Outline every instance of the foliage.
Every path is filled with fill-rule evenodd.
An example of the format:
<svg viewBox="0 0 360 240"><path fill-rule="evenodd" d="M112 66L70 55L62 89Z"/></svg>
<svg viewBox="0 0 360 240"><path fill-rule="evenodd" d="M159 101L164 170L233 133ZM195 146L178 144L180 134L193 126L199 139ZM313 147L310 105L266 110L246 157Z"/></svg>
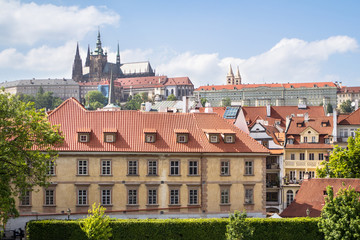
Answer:
<svg viewBox="0 0 360 240"><path fill-rule="evenodd" d="M209 101L205 98L201 98L200 101L202 106L205 107L206 102L207 102Z"/></svg>
<svg viewBox="0 0 360 240"><path fill-rule="evenodd" d="M104 215L106 209L100 205L97 208L95 202L92 206L92 209L89 209L89 214L87 218L80 224L81 229L85 232L87 237L91 240L104 240L109 239L112 235L112 230L109 224L110 224L110 220L109 216Z"/></svg>
<svg viewBox="0 0 360 240"><path fill-rule="evenodd" d="M128 220L114 220L109 224L112 228L112 240L141 240L145 239L160 240L165 240L169 239L178 240L182 239L195 240L225 240L226 227L230 219L221 219L164 219ZM323 240L323 235L319 232L317 224L320 218L302 218L280 219L252 218L248 218L244 221L249 222L254 229L253 236L247 240L267 240L271 239L284 240L290 239L295 240L309 239L314 240ZM27 224L28 240L55 240L78 239L80 240L87 239L85 235L80 229L80 225L81 221L54 221L45 220L43 221L32 221Z"/></svg>
<svg viewBox="0 0 360 240"><path fill-rule="evenodd" d="M329 158L329 161L322 161L323 168L317 168L317 175L321 178L328 176L331 178L360 178L360 131L358 130L355 134L355 138L351 137L348 138L348 143L347 148L342 148L336 145Z"/></svg>
<svg viewBox="0 0 360 240"><path fill-rule="evenodd" d="M52 146L61 142L62 138L59 133L59 128L50 124L47 119L44 111L40 111L35 109L32 102L26 103L21 102L17 96L8 94L3 91L0 94L0 190L0 222L5 223L10 214L18 215L15 206L15 199L19 194L30 190L35 186L46 186L48 178L47 173L52 160L57 157L57 152L52 150Z"/></svg>
<svg viewBox="0 0 360 240"><path fill-rule="evenodd" d="M231 214L229 219L229 223L226 228L226 238L229 240L243 240L248 239L252 237L254 232L254 228L251 226L249 222L245 221L247 216L246 212L245 211L241 213L239 211L235 211L234 214Z"/></svg>
<svg viewBox="0 0 360 240"><path fill-rule="evenodd" d="M177 99L175 95L174 94L170 94L167 98L167 101L176 101Z"/></svg>
<svg viewBox="0 0 360 240"><path fill-rule="evenodd" d="M333 108L331 104L329 102L326 107L326 112L329 113L333 113Z"/></svg>
<svg viewBox="0 0 360 240"><path fill-rule="evenodd" d="M145 102L149 100L148 97L147 93L140 93L142 94L137 94L133 97L130 96L125 106L125 109L130 110L139 110L141 106L141 103Z"/></svg>
<svg viewBox="0 0 360 240"><path fill-rule="evenodd" d="M89 91L85 96L85 107L86 105L89 110L95 110L98 108L103 108L107 102L107 98L99 91L95 90L93 91Z"/></svg>
<svg viewBox="0 0 360 240"><path fill-rule="evenodd" d="M325 199L325 205L322 210L321 217L322 217L318 224L320 232L324 232L325 240L335 240L346 239L351 240L360 239L360 203L359 199L360 195L355 189L350 186L347 188L341 188L338 192L335 198L332 187L328 185L327 190L328 195Z"/></svg>
<svg viewBox="0 0 360 240"><path fill-rule="evenodd" d="M350 113L354 111L354 107L352 106L351 105L352 101L351 103L351 100L347 99L349 100L347 100L340 105L340 108L343 113Z"/></svg>
<svg viewBox="0 0 360 240"><path fill-rule="evenodd" d="M34 96L23 94L22 93L18 95L19 99L20 100L26 103L30 102L34 102L35 103L35 107L36 109L40 109L45 108L46 110L50 110L54 109L60 105L63 102L61 98L53 96L53 92L44 92L43 88L41 87L40 86L38 93Z"/></svg>
<svg viewBox="0 0 360 240"><path fill-rule="evenodd" d="M231 100L228 96L227 98L222 99L222 106L225 107L231 106Z"/></svg>

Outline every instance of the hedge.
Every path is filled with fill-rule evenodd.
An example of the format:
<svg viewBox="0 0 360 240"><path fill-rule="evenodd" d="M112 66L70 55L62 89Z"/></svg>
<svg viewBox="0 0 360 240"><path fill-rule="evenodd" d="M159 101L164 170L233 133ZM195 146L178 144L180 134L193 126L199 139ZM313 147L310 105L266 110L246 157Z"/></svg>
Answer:
<svg viewBox="0 0 360 240"><path fill-rule="evenodd" d="M145 239L158 240L177 239L212 240L210 239L218 240L225 239L226 226L228 223L228 219L172 219L160 220L148 219L146 220L114 220L110 223L113 230L113 235L112 240L141 240ZM280 240L286 240L290 239L294 240L303 239L320 240L324 239L323 235L319 231L317 225L319 218L305 218L275 219L249 218L248 220L255 229L253 238L248 240L269 240L273 239ZM43 220L41 221L32 221L27 224L27 239L32 240L87 240L87 238L78 225L80 221L50 220Z"/></svg>

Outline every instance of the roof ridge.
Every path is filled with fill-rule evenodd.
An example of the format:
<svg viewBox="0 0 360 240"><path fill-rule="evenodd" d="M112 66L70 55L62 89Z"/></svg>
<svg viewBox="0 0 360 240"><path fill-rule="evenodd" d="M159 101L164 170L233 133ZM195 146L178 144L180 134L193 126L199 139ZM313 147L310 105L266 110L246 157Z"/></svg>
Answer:
<svg viewBox="0 0 360 240"><path fill-rule="evenodd" d="M56 112L66 104L68 104L68 102L72 101L76 103L82 110L87 111L83 105L75 98L73 97L71 97L67 99L52 111L47 115L49 116Z"/></svg>

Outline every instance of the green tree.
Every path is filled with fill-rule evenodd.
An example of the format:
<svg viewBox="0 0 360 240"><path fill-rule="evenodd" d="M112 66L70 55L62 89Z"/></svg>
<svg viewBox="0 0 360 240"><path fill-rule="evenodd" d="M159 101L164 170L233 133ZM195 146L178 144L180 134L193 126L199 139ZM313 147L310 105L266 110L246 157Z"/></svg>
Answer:
<svg viewBox="0 0 360 240"><path fill-rule="evenodd" d="M35 109L32 102L27 103L21 102L17 96L8 94L1 90L0 95L0 190L0 223L6 224L9 215L18 215L15 205L15 198L27 191L31 191L34 186L46 186L49 178L47 174L50 164L57 156L57 152L52 149L53 146L61 142L62 138L59 133L59 128L50 124L47 119L44 111L40 111Z"/></svg>
<svg viewBox="0 0 360 240"><path fill-rule="evenodd" d="M360 239L360 203L359 199L360 195L355 189L350 186L347 188L341 188L338 192L335 198L332 187L328 185L327 190L327 197L325 197L325 205L322 210L321 219L318 224L320 231L324 233L325 240L339 240L343 239L352 240Z"/></svg>
<svg viewBox="0 0 360 240"><path fill-rule="evenodd" d="M206 102L207 102L209 101L205 98L201 98L200 101L202 106L205 107Z"/></svg>
<svg viewBox="0 0 360 240"><path fill-rule="evenodd" d="M104 240L109 239L112 235L112 229L109 224L110 224L111 219L110 221L110 217L105 215L105 211L106 209L100 205L97 208L95 202L92 206L92 208L87 212L91 215L88 215L86 219L81 222L80 226L90 240Z"/></svg>
<svg viewBox="0 0 360 240"><path fill-rule="evenodd" d="M125 109L130 110L139 110L141 106L141 103L144 102L145 98L146 97L142 94L137 94L133 97L129 97L127 103L125 105Z"/></svg>
<svg viewBox="0 0 360 240"><path fill-rule="evenodd" d="M222 106L224 107L231 106L231 99L227 97L227 98L222 99Z"/></svg>
<svg viewBox="0 0 360 240"><path fill-rule="evenodd" d="M89 91L85 96L85 104L87 107L88 105L90 110L95 110L98 108L100 108L104 107L107 102L107 98L99 91L95 90L93 91Z"/></svg>
<svg viewBox="0 0 360 240"><path fill-rule="evenodd" d="M351 137L348 138L348 143L347 148L342 148L336 145L329 158L329 161L322 161L323 168L317 168L317 175L321 178L328 176L331 178L360 178L360 131L358 130L355 134L355 138Z"/></svg>
<svg viewBox="0 0 360 240"><path fill-rule="evenodd" d="M351 103L351 100L347 100L341 104L340 107L341 111L344 113L350 113L354 111L354 107L352 106L351 105L352 101Z"/></svg>
<svg viewBox="0 0 360 240"><path fill-rule="evenodd" d="M255 229L246 220L247 215L245 211L241 213L239 211L235 211L234 214L231 214L229 223L226 227L226 239L229 240L241 240L250 239L253 235Z"/></svg>
<svg viewBox="0 0 360 240"><path fill-rule="evenodd" d="M35 103L35 107L36 109L40 109L45 108L46 110L55 108L61 104L63 102L61 98L53 96L53 92L44 92L43 88L41 87L40 86L39 90L35 96L33 96L25 94L19 94L19 100L20 100L26 103L30 102L34 102Z"/></svg>
<svg viewBox="0 0 360 240"><path fill-rule="evenodd" d="M331 104L329 102L326 107L327 114L328 113L333 113L333 108Z"/></svg>
<svg viewBox="0 0 360 240"><path fill-rule="evenodd" d="M170 94L167 99L167 101L176 101L177 99L175 95L174 94Z"/></svg>

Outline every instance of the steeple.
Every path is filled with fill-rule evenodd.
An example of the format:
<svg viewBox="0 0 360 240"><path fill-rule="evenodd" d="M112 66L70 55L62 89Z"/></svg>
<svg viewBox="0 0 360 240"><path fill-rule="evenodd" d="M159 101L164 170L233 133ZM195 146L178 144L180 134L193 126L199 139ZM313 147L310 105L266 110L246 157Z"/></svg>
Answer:
<svg viewBox="0 0 360 240"><path fill-rule="evenodd" d="M119 48L119 44L118 42L117 48L116 63L116 65L120 66L120 53Z"/></svg>
<svg viewBox="0 0 360 240"><path fill-rule="evenodd" d="M82 61L79 52L79 46L77 42L76 51L76 52L73 65L72 75L72 79L77 82L81 81L82 79L83 74L82 69Z"/></svg>
<svg viewBox="0 0 360 240"><path fill-rule="evenodd" d="M235 78L235 84L237 85L242 84L241 81L241 77L238 65L237 67L237 72Z"/></svg>
<svg viewBox="0 0 360 240"><path fill-rule="evenodd" d="M234 76L233 71L230 63L229 70L229 71L226 78L227 78L227 85L233 85L234 83Z"/></svg>
<svg viewBox="0 0 360 240"><path fill-rule="evenodd" d="M108 103L103 109L103 110L108 111L120 110L120 108L115 102L115 94L114 83L113 74L111 70L111 72L109 84L108 102Z"/></svg>
<svg viewBox="0 0 360 240"><path fill-rule="evenodd" d="M86 58L85 67L89 67L90 65L90 47L88 44L87 57Z"/></svg>
<svg viewBox="0 0 360 240"><path fill-rule="evenodd" d="M98 33L96 45L96 49L94 51L94 55L103 55L103 50L101 45L102 45L101 41L100 30L98 30Z"/></svg>

